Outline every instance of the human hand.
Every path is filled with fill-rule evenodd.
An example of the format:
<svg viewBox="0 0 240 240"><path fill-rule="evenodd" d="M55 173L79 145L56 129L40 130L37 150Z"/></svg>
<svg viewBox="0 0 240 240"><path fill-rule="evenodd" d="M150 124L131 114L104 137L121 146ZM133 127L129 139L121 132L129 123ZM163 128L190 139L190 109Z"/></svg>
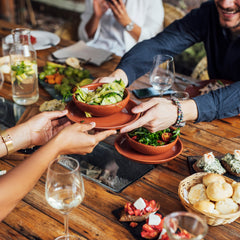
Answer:
<svg viewBox="0 0 240 240"><path fill-rule="evenodd" d="M101 141L113 134L116 134L116 130L109 130L97 132L94 134L90 134L87 132L95 127L95 122L87 124L82 124L76 123L63 129L52 141L55 142L56 146L59 146L59 154L79 154L84 155L93 151L94 147Z"/></svg>
<svg viewBox="0 0 240 240"><path fill-rule="evenodd" d="M132 21L128 15L125 5L122 0L112 0L112 3L108 2L108 5L111 9L113 13L113 14L118 22L124 27Z"/></svg>
<svg viewBox="0 0 240 240"><path fill-rule="evenodd" d="M109 7L105 0L93 0L93 8L95 16L100 19L105 12L106 12Z"/></svg>
<svg viewBox="0 0 240 240"><path fill-rule="evenodd" d="M63 111L59 111L43 112L37 115L36 115L24 123L23 124L26 130L27 131L23 134L28 134L30 141L29 145L42 145L49 141L49 140L65 127L71 124L69 120L65 117L67 113L67 109Z"/></svg>
<svg viewBox="0 0 240 240"><path fill-rule="evenodd" d="M132 130L142 126L146 128L151 132L154 132L165 129L172 125L176 122L177 116L177 107L173 104L171 100L168 100L164 98L154 98L137 106L132 109L132 112L136 114L139 113L145 113L138 120L131 124L125 127L120 130L121 133L128 132Z"/></svg>
<svg viewBox="0 0 240 240"><path fill-rule="evenodd" d="M115 81L113 80L118 80L122 79L122 80L125 84L126 87L128 84L128 78L125 72L121 69L116 69L115 71L108 76L106 77L100 77L94 80L93 82L95 83L99 82L108 83Z"/></svg>

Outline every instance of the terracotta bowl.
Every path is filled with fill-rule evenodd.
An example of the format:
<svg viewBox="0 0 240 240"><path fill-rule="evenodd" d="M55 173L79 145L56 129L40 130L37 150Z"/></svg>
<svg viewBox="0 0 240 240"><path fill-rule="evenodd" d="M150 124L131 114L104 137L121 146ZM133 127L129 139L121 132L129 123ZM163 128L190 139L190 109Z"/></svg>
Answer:
<svg viewBox="0 0 240 240"><path fill-rule="evenodd" d="M95 116L99 116L101 117L111 115L121 111L125 108L130 98L130 95L128 90L126 88L124 91L124 96L123 100L117 103L108 105L92 105L78 101L76 98L74 94L73 95L73 100L75 104L81 111L90 113L91 115ZM81 88L87 88L90 90L94 90L98 87L103 85L105 83L91 83L93 84L86 85ZM74 89L74 93L75 91L77 89Z"/></svg>
<svg viewBox="0 0 240 240"><path fill-rule="evenodd" d="M156 155L164 153L168 151L173 148L174 144L175 146L179 138L179 136L177 136L175 140L172 142L165 145L159 146L153 146L144 144L137 141L133 139L126 133L126 137L128 144L129 142L130 147L134 149L136 151L142 153L146 155Z"/></svg>

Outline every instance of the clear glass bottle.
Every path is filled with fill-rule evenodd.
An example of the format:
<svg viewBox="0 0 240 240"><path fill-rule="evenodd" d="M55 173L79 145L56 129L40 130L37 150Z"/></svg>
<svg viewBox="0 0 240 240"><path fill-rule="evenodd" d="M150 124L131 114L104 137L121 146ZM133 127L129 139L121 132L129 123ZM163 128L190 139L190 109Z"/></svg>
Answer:
<svg viewBox="0 0 240 240"><path fill-rule="evenodd" d="M39 96L38 77L37 63L37 59L36 52L33 47L30 40L30 30L25 28L18 28L13 30L12 31L13 39L14 43L9 53L10 55L11 74L12 90L13 99L17 104L22 105L29 105L34 103L38 100Z"/></svg>

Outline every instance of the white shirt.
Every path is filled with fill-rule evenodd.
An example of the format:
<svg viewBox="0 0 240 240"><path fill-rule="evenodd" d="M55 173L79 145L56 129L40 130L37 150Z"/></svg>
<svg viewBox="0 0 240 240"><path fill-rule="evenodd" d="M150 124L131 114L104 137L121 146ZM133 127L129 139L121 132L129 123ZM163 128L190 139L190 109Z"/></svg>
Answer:
<svg viewBox="0 0 240 240"><path fill-rule="evenodd" d="M119 56L121 56L135 45L137 42L124 28L121 24L116 21L111 10L112 9L108 9L102 17L99 24L96 32L93 39L89 39L85 28L93 13L93 0L85 0L85 12L81 16L81 22L78 29L79 37L83 41L87 42L87 45L98 48L101 48L112 52ZM163 30L164 14L163 5L161 0L128 0L126 4L126 9L131 20L138 25L141 29L141 33L138 42L150 38L154 36L159 32Z"/></svg>

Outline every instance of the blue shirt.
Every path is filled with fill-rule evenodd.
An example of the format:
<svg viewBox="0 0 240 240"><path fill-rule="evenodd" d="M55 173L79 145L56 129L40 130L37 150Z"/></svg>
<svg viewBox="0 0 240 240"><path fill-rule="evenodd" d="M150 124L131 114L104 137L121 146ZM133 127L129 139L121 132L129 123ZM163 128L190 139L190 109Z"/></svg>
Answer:
<svg viewBox="0 0 240 240"><path fill-rule="evenodd" d="M209 1L204 3L197 9L193 10L183 18L174 22L162 32L157 35L153 38L140 42L128 52L124 55L117 68L124 70L127 75L130 84L136 79L150 70L155 55L163 53L171 55L175 55L180 53L197 42L203 41L206 51L208 62L208 72L211 79L222 79L231 80L236 82L226 87L209 93L204 95L193 98L197 105L198 111L198 117L197 122L202 121L210 121L227 117L235 116L240 113L240 83L239 79L240 73L240 37L233 39L229 30L220 26L218 13L214 1Z"/></svg>

